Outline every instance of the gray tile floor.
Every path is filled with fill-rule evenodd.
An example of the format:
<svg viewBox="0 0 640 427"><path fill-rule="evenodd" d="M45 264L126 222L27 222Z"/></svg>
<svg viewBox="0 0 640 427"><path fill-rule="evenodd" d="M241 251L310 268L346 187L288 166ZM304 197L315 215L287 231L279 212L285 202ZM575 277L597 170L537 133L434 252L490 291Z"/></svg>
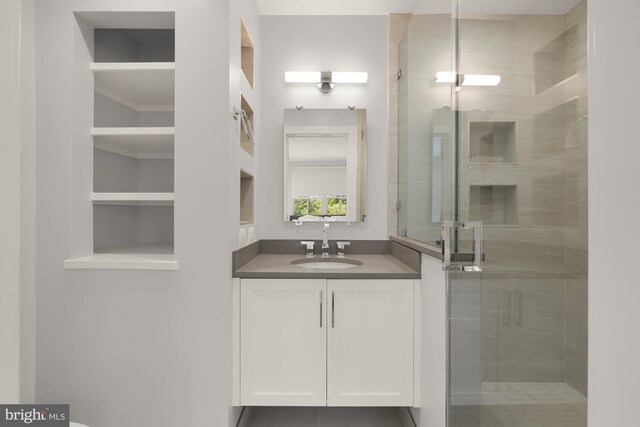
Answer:
<svg viewBox="0 0 640 427"><path fill-rule="evenodd" d="M319 408L299 407L254 407L249 423L249 427L403 427L398 410L394 408L329 408L323 407Z"/></svg>
<svg viewBox="0 0 640 427"><path fill-rule="evenodd" d="M450 415L450 427L587 427L587 399L565 383L505 383L483 383L480 405L468 405L454 406ZM359 408L255 407L248 425L252 427L403 427L397 408Z"/></svg>

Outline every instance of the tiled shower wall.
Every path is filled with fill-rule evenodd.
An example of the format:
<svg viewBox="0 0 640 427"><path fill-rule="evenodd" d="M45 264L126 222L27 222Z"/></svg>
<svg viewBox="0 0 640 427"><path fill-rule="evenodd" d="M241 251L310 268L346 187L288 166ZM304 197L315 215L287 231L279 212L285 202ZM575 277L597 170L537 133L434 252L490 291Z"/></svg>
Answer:
<svg viewBox="0 0 640 427"><path fill-rule="evenodd" d="M586 3L582 2L566 16L468 16L460 21L461 71L468 74L501 74L502 80L498 87L464 87L460 93L461 187L461 212L463 218L484 219L486 264L477 289L481 295L482 381L524 381L567 382L586 395L587 327L587 234ZM451 177L451 118L449 85L434 83L435 72L451 70L451 19L449 15L414 15L398 48L398 63L404 74L398 83L398 196L403 206L398 212L398 232L422 241L436 241L440 232L440 220L449 218L451 184L446 179L434 185L434 169L441 168L441 177ZM487 122L494 128L492 148L488 151L480 145L487 132ZM442 161L434 157L434 142L438 138L443 142Z"/></svg>
<svg viewBox="0 0 640 427"><path fill-rule="evenodd" d="M567 94L574 97L574 109L568 111L565 123L566 127L565 152L566 165L565 208L566 221L565 226L565 270L566 276L565 307L566 331L565 344L566 382L587 396L588 327L588 254L587 151L588 136L587 119L587 8L585 0L566 16L566 29L574 29L567 41L567 67L574 69L577 77L575 85L576 90Z"/></svg>

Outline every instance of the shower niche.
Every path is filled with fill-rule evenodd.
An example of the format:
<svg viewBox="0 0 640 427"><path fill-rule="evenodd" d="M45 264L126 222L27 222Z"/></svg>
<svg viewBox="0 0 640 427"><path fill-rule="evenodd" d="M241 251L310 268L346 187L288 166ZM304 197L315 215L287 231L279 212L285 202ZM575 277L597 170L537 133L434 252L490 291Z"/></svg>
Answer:
<svg viewBox="0 0 640 427"><path fill-rule="evenodd" d="M479 164L486 163L497 163L512 164L517 162L516 149L516 122L470 122L469 126L470 148L470 159L471 163Z"/></svg>
<svg viewBox="0 0 640 427"><path fill-rule="evenodd" d="M469 217L473 220L483 221L483 225L492 226L517 226L518 213L517 202L517 185L470 185Z"/></svg>

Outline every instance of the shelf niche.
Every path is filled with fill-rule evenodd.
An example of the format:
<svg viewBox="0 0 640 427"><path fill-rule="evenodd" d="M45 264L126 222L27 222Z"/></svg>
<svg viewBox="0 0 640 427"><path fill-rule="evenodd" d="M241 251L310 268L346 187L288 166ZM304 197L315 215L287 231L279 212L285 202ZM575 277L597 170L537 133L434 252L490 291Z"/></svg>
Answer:
<svg viewBox="0 0 640 427"><path fill-rule="evenodd" d="M240 122L240 131L241 135L240 144L242 149L250 155L254 157L254 144L249 138L243 128ZM241 108L246 112L247 116L247 120L252 130L255 130L254 119L254 113L252 108L251 108L243 95L241 95ZM254 137L255 139L255 132Z"/></svg>
<svg viewBox="0 0 640 427"><path fill-rule="evenodd" d="M97 86L94 95L94 127L174 127L173 86L173 82L171 82L171 98L168 104L160 105L144 105L137 102L127 95L120 95L102 86ZM157 88L152 90L160 90Z"/></svg>
<svg viewBox="0 0 640 427"><path fill-rule="evenodd" d="M175 59L175 29L98 28L94 28L93 71L95 88L94 99L94 127L174 127Z"/></svg>
<svg viewBox="0 0 640 427"><path fill-rule="evenodd" d="M581 37L578 30L578 25L574 25L563 33L536 51L533 56L534 64L534 76L535 94L538 94L556 86L577 74L576 64L570 58L568 51L577 44Z"/></svg>
<svg viewBox="0 0 640 427"><path fill-rule="evenodd" d="M493 225L516 226L518 217L517 204L517 186L513 185L472 185L470 188L470 195L469 216L471 220L482 221L484 225Z"/></svg>
<svg viewBox="0 0 640 427"><path fill-rule="evenodd" d="M254 88L254 61L255 51L253 43L250 37L245 24L241 18L241 69L249 84L252 89Z"/></svg>
<svg viewBox="0 0 640 427"><path fill-rule="evenodd" d="M254 222L254 177L242 170L240 172L240 225L250 224Z"/></svg>
<svg viewBox="0 0 640 427"><path fill-rule="evenodd" d="M96 28L94 32L94 61L107 63L122 62L175 62L175 29L167 29Z"/></svg>
<svg viewBox="0 0 640 427"><path fill-rule="evenodd" d="M516 127L515 122L470 122L470 159L471 163L489 163L493 164L506 163L508 164L517 162L516 149Z"/></svg>
<svg viewBox="0 0 640 427"><path fill-rule="evenodd" d="M94 205L93 210L94 236L94 253L145 254L173 254L174 230L174 211L172 206L137 206L115 205Z"/></svg>
<svg viewBox="0 0 640 427"><path fill-rule="evenodd" d="M174 189L174 162L172 158L135 158L100 149L94 148L94 179L93 192L99 192L116 193L120 192L163 193L172 193Z"/></svg>
<svg viewBox="0 0 640 427"><path fill-rule="evenodd" d="M173 13L118 12L114 13L84 13L83 18L93 24L93 62L91 66L94 84L94 121L91 133L94 142L93 157L93 191L90 196L93 206L93 254L120 254L126 257L141 254L174 254L174 156L175 134L174 124L175 84L175 17Z"/></svg>

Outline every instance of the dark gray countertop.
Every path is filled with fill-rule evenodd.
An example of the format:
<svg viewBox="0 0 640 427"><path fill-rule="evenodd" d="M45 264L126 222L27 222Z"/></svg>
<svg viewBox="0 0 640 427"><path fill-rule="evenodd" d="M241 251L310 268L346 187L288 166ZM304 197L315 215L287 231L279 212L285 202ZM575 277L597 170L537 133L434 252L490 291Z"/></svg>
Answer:
<svg viewBox="0 0 640 427"><path fill-rule="evenodd" d="M350 255L346 258L360 261L364 264L346 269L327 269L317 270L290 263L295 260L305 258L305 255L293 254L260 254L233 273L234 277L245 278L294 278L307 279L316 278L339 279L420 279L420 273L391 255ZM336 258L334 255L329 258Z"/></svg>
<svg viewBox="0 0 640 427"><path fill-rule="evenodd" d="M345 279L415 279L421 278L420 269L420 255L417 251L394 242L386 241L353 241L347 252L346 258L361 261L362 265L341 269L316 269L290 264L293 260L306 259L305 250L298 241L268 240L261 240L234 251L233 272L233 277L244 278L312 278ZM316 254L313 258L321 258L320 254ZM330 259L338 258L334 253Z"/></svg>
<svg viewBox="0 0 640 427"><path fill-rule="evenodd" d="M408 238L395 235L390 236L391 241L402 245L435 258L443 261L442 248L434 244L419 241Z"/></svg>

